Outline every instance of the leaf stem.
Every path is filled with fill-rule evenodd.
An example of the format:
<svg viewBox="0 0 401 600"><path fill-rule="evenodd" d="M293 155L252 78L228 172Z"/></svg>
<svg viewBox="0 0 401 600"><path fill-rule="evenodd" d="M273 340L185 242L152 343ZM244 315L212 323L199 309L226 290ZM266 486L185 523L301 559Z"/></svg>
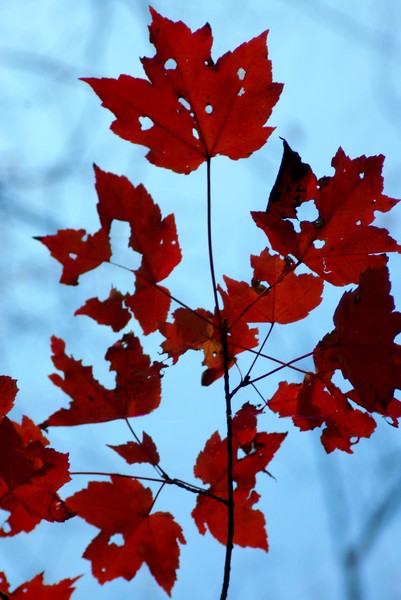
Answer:
<svg viewBox="0 0 401 600"><path fill-rule="evenodd" d="M211 187L211 158L208 156L207 163L207 230L208 250L210 271L212 283L216 315L218 320L220 331L222 331L222 323L218 299L216 279L214 265L213 253L212 238L212 210Z"/></svg>
<svg viewBox="0 0 401 600"><path fill-rule="evenodd" d="M232 411L231 400L233 395L230 391L229 378L229 362L227 336L228 331L226 322L224 320L221 331L223 351L224 367L224 384L226 407L227 441L227 485L228 489L227 522L227 533L226 550L223 582L220 600L226 600L230 581L231 563L234 535L234 492L233 469L233 446L232 423Z"/></svg>

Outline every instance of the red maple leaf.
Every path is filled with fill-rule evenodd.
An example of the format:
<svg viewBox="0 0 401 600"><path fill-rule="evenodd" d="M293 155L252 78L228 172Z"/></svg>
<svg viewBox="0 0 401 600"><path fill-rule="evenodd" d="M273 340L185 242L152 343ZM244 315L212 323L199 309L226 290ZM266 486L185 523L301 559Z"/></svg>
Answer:
<svg viewBox="0 0 401 600"><path fill-rule="evenodd" d="M253 507L260 497L253 488L256 484L256 474L264 470L271 460L287 434L276 434L258 433L256 429L256 416L259 411L247 403L233 418L233 478L236 484L234 492L234 543L243 547L261 548L267 551L268 547L263 513ZM207 442L203 451L199 454L194 470L195 475L208 485L208 492L227 502L228 494L227 438L221 439L219 433L215 432ZM227 504L207 495L199 494L192 515L200 532L204 534L207 528L218 541L225 545L227 540ZM244 454L242 458L238 456L239 450Z"/></svg>
<svg viewBox="0 0 401 600"><path fill-rule="evenodd" d="M31 580L22 584L12 592L10 586L4 573L0 572L0 597L9 600L69 600L74 590L73 584L80 578L78 577L71 579L65 579L56 584L48 585L43 582L43 573L38 574Z"/></svg>
<svg viewBox="0 0 401 600"><path fill-rule="evenodd" d="M143 58L142 63L148 80L122 75L117 79L83 78L102 100L102 105L114 113L116 118L111 127L112 131L124 139L150 148L147 158L152 163L180 173L189 173L209 158L219 154L235 159L247 157L264 144L274 129L264 126L282 90L282 85L272 82L271 62L267 58L266 40L267 31L233 51L225 54L215 63L211 57L212 36L209 24L193 33L183 22L173 22L159 15L154 9L150 9L153 21L150 27L150 40L156 48L156 54L151 58ZM149 119L147 124L141 120L145 117Z"/></svg>
<svg viewBox="0 0 401 600"><path fill-rule="evenodd" d="M297 275L291 270L290 263L284 260L277 255L272 256L266 248L259 256L251 256L251 263L254 268L254 275L251 286L245 282L238 282L224 275L227 291L218 288L223 299L225 312L229 323L234 323L239 319L248 323L278 323L285 324L302 319L321 303L323 287L323 283L321 279L310 274ZM266 281L268 287L260 283Z"/></svg>
<svg viewBox="0 0 401 600"><path fill-rule="evenodd" d="M1 417L8 413L12 409L18 390L17 384L15 380L8 376L0 376L0 417Z"/></svg>
<svg viewBox="0 0 401 600"><path fill-rule="evenodd" d="M106 232L101 229L92 235L86 233L84 229L77 230L71 229L59 230L56 234L36 238L44 244L49 250L52 256L63 265L63 270L60 282L69 285L77 285L79 276L87 272L96 268L101 264L110 260L111 252L109 238Z"/></svg>
<svg viewBox="0 0 401 600"><path fill-rule="evenodd" d="M393 341L401 331L401 313L394 312L394 303L391 295L387 267L372 268L362 274L359 287L352 291L345 292L335 312L334 319L335 329L321 340L314 350L315 374L306 374L303 384L281 382L277 391L269 402L269 407L281 416L291 416L295 425L304 431L326 424L321 438L326 451L330 452L337 448L352 453L351 446L359 441L360 437L370 437L375 428L375 420L368 414L351 406L354 402L371 413L376 413L390 418L395 426L401 416L401 403L394 398L395 389L401 389L401 347ZM343 376L350 381L354 389L344 392L331 382L336 369L341 370Z"/></svg>
<svg viewBox="0 0 401 600"><path fill-rule="evenodd" d="M153 465L159 464L160 458L155 444L152 438L145 432L143 432L142 441L141 443L129 441L125 444L116 446L110 444L109 447L111 448L124 458L128 464L145 463L149 463Z"/></svg>
<svg viewBox="0 0 401 600"><path fill-rule="evenodd" d="M392 400L396 389L401 389L401 346L394 342L395 337L401 332L401 313L394 311L394 302L390 292L389 272L386 267L369 269L362 274L358 288L353 291L345 292L334 314L335 329L321 340L313 352L317 372L326 380L330 378L336 369L340 369L344 377L350 381L357 395L358 403L369 411L385 414L385 410Z"/></svg>
<svg viewBox="0 0 401 600"><path fill-rule="evenodd" d="M64 372L64 379L58 373L50 376L51 381L73 399L69 409L61 409L53 414L43 423L41 427L56 426L68 426L89 423L105 422L117 419L147 414L159 406L161 391L161 369L165 366L157 361L151 364L149 356L144 354L139 340L130 332L109 348L106 354L106 358L110 363L110 370L116 371L116 385L113 390L105 389L93 376L92 367L83 366L81 362L65 355L65 343L60 339L52 337L53 362L56 368Z"/></svg>
<svg viewBox="0 0 401 600"><path fill-rule="evenodd" d="M142 486L139 481L116 476L111 478L111 482L91 482L86 489L78 492L67 500L69 507L89 523L97 527L101 530L84 552L83 557L91 561L93 574L101 584L119 577L131 580L142 565L146 563L157 582L169 595L176 579L176 572L179 566L179 543L185 543L181 528L174 520L170 513L162 512L151 513L154 502L151 490ZM112 538L119 533L123 538L123 543L118 543Z"/></svg>
<svg viewBox="0 0 401 600"><path fill-rule="evenodd" d="M26 436L19 434L25 425L16 425L5 416L0 423L0 508L10 513L9 518L0 530L0 537L12 536L22 531L29 532L43 519L50 521L62 522L74 516L58 496L57 490L70 480L69 471L68 456L46 447L42 440L42 435L40 431L35 435L33 423L29 421L24 421L28 429Z"/></svg>
<svg viewBox="0 0 401 600"><path fill-rule="evenodd" d="M369 267L383 266L386 262L382 253L399 251L400 247L385 230L372 225L375 211L387 212L399 201L383 195L383 180L381 174L384 156L367 157L362 156L353 160L347 157L341 147L332 161L336 173L331 177L325 177L318 181L308 165L302 163L300 157L284 141L284 155L278 178L270 196L266 212L253 212L252 215L256 223L268 236L272 248L283 256L291 256L304 263L324 279L335 285L358 283L361 273ZM317 220L300 222L300 232L297 232L292 221L297 220L297 207L309 201L314 201L318 214Z"/></svg>
<svg viewBox="0 0 401 600"><path fill-rule="evenodd" d="M128 294L124 295L113 287L112 286L109 296L106 300L102 301L95 297L87 300L84 306L74 312L75 315L85 315L90 317L100 324L104 325L108 325L112 327L113 331L118 332L126 326L131 318L129 310L123 307L123 302L128 298Z"/></svg>
<svg viewBox="0 0 401 600"><path fill-rule="evenodd" d="M140 267L135 271L136 279L136 292L126 299L125 303L133 312L146 334L156 330L159 322L166 320L170 304L170 296L167 289L157 284L168 276L181 260L181 251L179 246L174 216L171 214L162 219L160 209L143 185L133 186L127 178L108 173L95 166L96 182L96 187L99 199L97 207L102 228L109 234L113 219L128 222L130 226L130 235L129 246L136 252L142 254L142 261Z"/></svg>
<svg viewBox="0 0 401 600"><path fill-rule="evenodd" d="M324 382L317 376L313 374L307 374L302 384L284 382L280 383L277 391L267 405L282 417L290 416L294 424L302 431L310 430L325 425L321 437L322 444L328 454L337 448L352 454L352 446L358 442L362 437L369 438L375 429L376 425L375 420L368 414L354 408L339 388L333 384Z"/></svg>
<svg viewBox="0 0 401 600"><path fill-rule="evenodd" d="M203 364L207 367L202 376L202 385L208 385L224 374L224 354L222 336L217 316L203 309L191 310L187 308L179 308L173 314L173 323L160 323L160 331L167 340L161 344L163 350L172 358L174 363L177 362L178 358L188 350L203 350L204 354ZM256 337L257 329L250 329L245 322L239 321L231 328L227 325L227 350L228 368L234 364L236 355L245 350L255 347L258 342ZM221 311L221 318L223 322L226 317L225 311Z"/></svg>

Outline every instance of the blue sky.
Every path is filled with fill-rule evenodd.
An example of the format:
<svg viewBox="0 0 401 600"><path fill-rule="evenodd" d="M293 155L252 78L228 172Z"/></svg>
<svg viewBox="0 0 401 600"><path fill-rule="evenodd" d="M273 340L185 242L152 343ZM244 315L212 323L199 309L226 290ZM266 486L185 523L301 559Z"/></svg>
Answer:
<svg viewBox="0 0 401 600"><path fill-rule="evenodd" d="M106 296L112 282L124 291L132 286L131 275L103 266L99 274L88 274L76 289L59 286L60 269L33 237L68 227L97 229L92 163L146 185L164 214L175 212L184 259L167 285L193 307L212 305L206 250L205 219L205 167L186 177L153 167L144 159L145 149L128 144L108 131L111 117L79 77L130 74L143 77L139 57L152 55L147 29L150 19L146 1L110 0L78 2L21 0L0 7L3 136L0 145L2 160L0 273L3 282L0 317L2 373L18 378L20 391L14 416L26 413L39 423L67 400L46 378L52 371L48 338L54 333L67 341L67 351L93 367L95 374L105 385L114 383L102 357L117 336L72 313L92 295ZM196 29L209 20L214 33L214 58L269 28L268 45L275 80L285 85L270 122L277 128L266 146L245 162L218 158L213 163L214 230L217 273L240 279L249 277L249 253L260 253L266 242L249 217L249 211L264 209L281 160L281 135L320 176L332 174L330 162L340 145L349 156L385 154L385 193L400 197L401 76L400 4L394 1L347 0L267 0L173 3L160 0L152 4L162 14ZM262 423L267 431L289 431L289 435L270 467L277 481L266 477L259 480L260 506L266 514L270 550L267 555L261 551L235 549L230 599L308 599L343 600L346 574L340 562L345 548L360 538L376 506L393 491L400 496L399 467L401 447L398 431L381 422L372 439L359 443L353 456L326 455L320 446L318 432L300 434L287 422L269 414ZM118 580L99 589L90 574L90 565L79 556L96 532L76 519L62 526L42 524L34 533L1 542L0 565L14 587L44 570L48 584L83 573L73 600L88 598L166 598L144 567L131 583ZM224 430L224 407L220 382L208 390L200 387L200 355L190 352L164 379L163 407L148 417L139 419L136 428L153 434L165 464L182 479L190 479L197 454L213 431ZM182 550L181 567L172 597L176 600L219 598L225 550L209 536L199 536L190 516L195 497L173 488L162 495L158 509L171 511L183 527L188 543ZM401 522L395 501L394 517L378 531L361 565L363 600L400 598ZM112 424L51 431L51 443L60 451L70 451L74 469L126 470L124 463L104 446L130 439L122 424ZM342 292L328 289L326 301L307 321L279 329L273 340L276 356L290 358L309 350L332 328L331 315ZM122 226L113 230L121 262L133 261L125 249L127 230ZM400 211L380 219L395 238L401 239ZM392 259L394 296L400 300L399 259ZM157 358L159 337L145 338L144 347ZM75 481L64 490L66 495L83 486L85 481ZM266 397L273 393L279 377L264 390ZM238 403L258 399L244 394Z"/></svg>

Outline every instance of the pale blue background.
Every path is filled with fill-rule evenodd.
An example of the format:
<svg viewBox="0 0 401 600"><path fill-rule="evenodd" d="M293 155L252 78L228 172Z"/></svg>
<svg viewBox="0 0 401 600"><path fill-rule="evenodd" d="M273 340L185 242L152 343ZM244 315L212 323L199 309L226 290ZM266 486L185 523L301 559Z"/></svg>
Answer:
<svg viewBox="0 0 401 600"><path fill-rule="evenodd" d="M68 399L46 379L53 370L49 357L49 338L53 333L67 340L67 351L90 365L104 384L114 384L103 358L106 348L119 337L83 317L73 317L73 312L90 296L106 297L112 282L123 291L133 285L128 273L105 266L98 273L86 275L78 288L59 286L60 267L33 237L68 227L97 229L92 163L145 184L166 215L174 210L185 258L167 284L174 294L193 306L211 307L212 299L208 273L205 230L197 227L205 221L205 167L186 177L153 167L144 160L145 149L128 144L108 131L111 115L78 76L143 75L138 58L153 52L148 40L149 4L138 0L5 0L0 4L1 100L2 129L0 174L1 292L0 298L1 372L18 378L20 391L13 418L26 413L39 423ZM213 164L214 227L217 274L249 279L249 254L261 252L266 242L249 217L249 210L263 210L280 163L282 135L319 176L332 174L330 162L340 144L351 157L383 153L386 157L384 173L386 194L401 197L401 4L395 0L269 0L198 2L154 0L153 7L173 20L181 19L194 29L209 21L214 31L214 58L269 28L268 44L275 80L286 84L270 122L278 128L266 146L247 161L233 162L219 157ZM324 455L317 432L302 434L270 413L260 423L266 431L289 431L289 436L269 468L278 481L260 476L258 489L268 525L270 552L235 549L230 599L293 600L395 600L401 597L401 448L399 431L381 422L371 440L360 442L353 455ZM120 579L101 588L90 575L90 564L79 557L97 530L77 519L62 525L43 524L31 534L0 541L0 569L5 571L13 588L44 570L47 584L83 573L73 599L165 599L145 566L130 584ZM192 466L207 437L219 427L224 435L224 407L221 382L209 389L200 388L200 354L190 353L165 375L163 405L154 415L134 421L137 432L148 431L158 443L164 468L174 476L191 481ZM159 498L155 509L172 511L187 537L173 600L206 600L219 598L225 549L208 535L200 537L190 516L195 497L177 489L168 489ZM73 470L130 470L106 445L130 440L124 423L51 430L51 442L58 450L70 451ZM332 326L331 315L341 294L328 288L325 303L306 322L276 329L268 351L287 360L310 350ZM344 562L347 551L361 540L365 529L373 534L360 566L360 594L353 592ZM137 265L125 248L127 231L122 225L113 230L122 264ZM371 516L384 500L390 515L376 531L369 526ZM400 240L400 210L380 221ZM392 259L394 295L400 300L400 258ZM274 392L276 383L292 374L284 373L261 388L267 398ZM144 346L157 360L158 336L145 339ZM83 477L62 490L67 495L84 486ZM258 398L247 390L235 405Z"/></svg>

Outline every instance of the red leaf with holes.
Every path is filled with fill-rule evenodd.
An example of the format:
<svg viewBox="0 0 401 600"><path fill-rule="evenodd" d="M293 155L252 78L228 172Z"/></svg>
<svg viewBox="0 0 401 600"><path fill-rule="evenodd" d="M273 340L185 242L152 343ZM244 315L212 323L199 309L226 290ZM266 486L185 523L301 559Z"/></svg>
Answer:
<svg viewBox="0 0 401 600"><path fill-rule="evenodd" d="M127 178L108 173L95 166L96 182L96 187L99 199L98 204L98 211L101 224L103 229L109 233L113 220L126 221L130 226L130 232L129 246L136 252L142 254L142 261L140 267L135 271L136 279L136 292L124 302L133 312L146 334L156 330L159 322L166 320L170 304L170 296L167 289L157 284L168 276L181 260L181 253L179 245L174 216L171 214L162 219L160 209L143 186L133 186Z"/></svg>
<svg viewBox="0 0 401 600"><path fill-rule="evenodd" d="M208 385L224 374L224 360L223 345L217 319L212 313L203 309L192 310L184 308L179 308L173 314L173 322L160 324L160 331L166 339L162 344L162 348L176 363L180 356L188 350L203 350L204 354L203 364L208 368L203 374L202 381L203 385ZM234 364L236 355L257 345L256 329L249 329L246 323L240 321L230 328L228 323L227 340L228 362L229 368ZM221 314L222 320L226 319L226 314L223 310Z"/></svg>
<svg viewBox="0 0 401 600"><path fill-rule="evenodd" d="M172 22L151 9L153 21L150 27L150 40L157 50L153 58L143 58L142 63L148 80L122 75L117 79L84 79L93 89L102 101L102 105L114 113L116 118L111 127L112 131L128 141L148 147L147 159L154 164L181 173L189 173L209 158L219 154L235 159L244 158L263 146L274 129L265 125L281 93L282 85L272 82L271 63L268 59L266 45L267 31L219 58L215 64L211 57L212 37L209 23L193 33L183 22Z"/></svg>
<svg viewBox="0 0 401 600"><path fill-rule="evenodd" d="M185 543L181 528L174 520L170 513L162 512L151 513L154 501L151 490L142 486L139 481L115 476L111 478L111 482L91 482L86 489L78 492L67 501L69 507L89 523L101 530L84 552L83 557L91 561L93 574L101 584L119 577L131 580L143 564L146 563L157 582L169 595L176 579L176 572L179 566L179 543ZM115 539L116 534L122 536L121 541Z"/></svg>
<svg viewBox="0 0 401 600"><path fill-rule="evenodd" d="M110 292L109 296L106 300L102 301L95 297L87 300L84 306L74 312L75 315L85 315L90 317L100 324L112 327L113 331L117 332L124 328L128 323L131 317L131 315L128 309L124 308L123 303L128 297L128 293L124 295L113 287Z"/></svg>
<svg viewBox="0 0 401 600"><path fill-rule="evenodd" d="M8 376L0 376L0 417L5 415L12 409L18 390L17 384L15 380Z"/></svg>
<svg viewBox="0 0 401 600"><path fill-rule="evenodd" d="M400 247L385 230L372 225L375 211L388 212L398 201L383 194L383 180L381 176L384 156L348 158L340 147L332 162L335 172L334 176L321 178L318 182L308 165L302 163L300 157L284 141L284 155L278 178L270 196L266 212L253 212L252 215L256 223L268 236L272 248L283 256L291 256L304 263L324 279L335 285L358 283L361 273L369 267L383 266L386 262L382 252L400 252ZM301 221L299 233L292 222L297 220L297 208L309 201L314 201L319 216L313 221Z"/></svg>
<svg viewBox="0 0 401 600"><path fill-rule="evenodd" d="M83 366L81 362L65 355L65 343L60 339L52 337L53 362L55 367L64 373L64 378L57 373L50 376L51 381L73 399L69 409L61 409L49 417L42 426L67 426L101 422L147 414L151 412L159 406L161 390L161 370L164 365L158 361L151 364L149 356L144 354L139 340L130 332L106 351L106 358L110 363L110 370L116 371L116 384L114 389L110 390L101 385L93 376L92 367Z"/></svg>
<svg viewBox="0 0 401 600"><path fill-rule="evenodd" d="M128 464L145 463L149 463L156 466L160 461L160 458L155 444L152 438L145 432L143 432L142 441L141 443L129 441L125 444L116 446L110 444L109 447L111 448L124 458Z"/></svg>
<svg viewBox="0 0 401 600"><path fill-rule="evenodd" d="M0 537L12 536L22 531L29 532L42 520L62 522L74 516L59 497L57 491L70 480L69 471L68 456L45 446L40 432L36 435L33 431L34 427L28 419L27 425L28 429L25 439L20 433L24 426L15 424L4 416L0 424L0 509L9 512L10 516L0 530Z"/></svg>
<svg viewBox="0 0 401 600"><path fill-rule="evenodd" d="M49 250L52 256L63 265L63 270L60 282L69 285L77 285L79 276L87 272L96 268L104 262L109 262L111 255L110 245L108 236L102 229L92 235L86 233L84 229L77 230L71 229L59 230L57 234L36 238L44 244Z"/></svg>
<svg viewBox="0 0 401 600"><path fill-rule="evenodd" d="M37 575L31 580L22 584L12 592L10 586L4 573L0 572L0 592L7 595L8 600L69 600L74 590L73 584L80 578L78 577L71 579L65 579L55 584L48 585L44 583L43 573Z"/></svg>
<svg viewBox="0 0 401 600"><path fill-rule="evenodd" d="M264 515L253 507L260 497L253 488L256 484L256 474L264 471L287 434L276 434L258 433L256 429L256 416L259 411L247 403L243 408L236 414L233 420L233 478L236 485L234 492L234 544L245 547L268 549ZM223 501L199 493L192 515L199 530L203 535L207 529L221 543L225 545L227 540L227 514L228 484L227 439L221 439L219 433L215 432L207 442L203 451L199 454L194 470L195 476L201 479L208 486L207 491ZM237 456L240 451L244 457Z"/></svg>

